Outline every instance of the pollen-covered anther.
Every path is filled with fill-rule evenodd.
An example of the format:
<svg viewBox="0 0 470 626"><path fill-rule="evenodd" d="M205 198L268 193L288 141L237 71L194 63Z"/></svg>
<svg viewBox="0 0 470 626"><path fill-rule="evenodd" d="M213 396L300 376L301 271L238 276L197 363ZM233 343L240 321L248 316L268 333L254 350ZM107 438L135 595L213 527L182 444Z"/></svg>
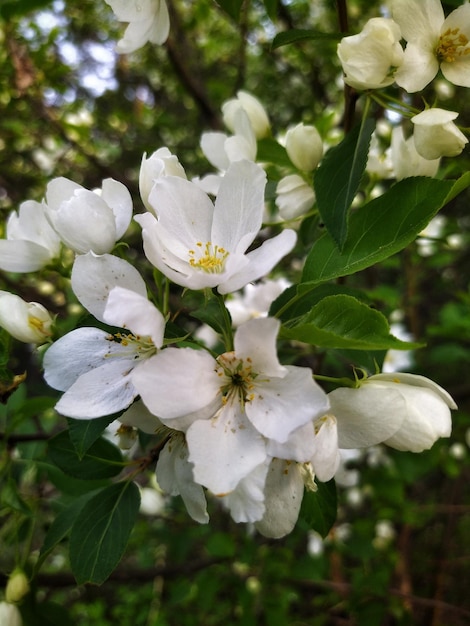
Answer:
<svg viewBox="0 0 470 626"><path fill-rule="evenodd" d="M455 61L460 57L470 54L469 38L461 32L459 28L451 29L449 28L440 36L438 45L436 50L436 54L440 61L450 63Z"/></svg>
<svg viewBox="0 0 470 626"><path fill-rule="evenodd" d="M197 242L196 247L196 251L192 249L188 251L189 259L189 263L192 267L200 269L207 273L221 273L224 269L226 260L229 254L230 253L223 248L212 244L212 242L208 242L204 244L201 242Z"/></svg>

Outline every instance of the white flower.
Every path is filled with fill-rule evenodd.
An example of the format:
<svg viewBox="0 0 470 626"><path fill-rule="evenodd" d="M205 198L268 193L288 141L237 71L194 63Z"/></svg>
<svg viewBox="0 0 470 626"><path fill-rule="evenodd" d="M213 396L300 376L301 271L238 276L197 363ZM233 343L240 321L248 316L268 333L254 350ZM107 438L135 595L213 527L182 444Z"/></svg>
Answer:
<svg viewBox="0 0 470 626"><path fill-rule="evenodd" d="M98 328L84 327L69 332L50 347L44 357L45 380L51 387L65 392L56 405L56 410L63 415L79 419L90 419L116 413L128 407L138 394L131 381L131 373L146 359L152 357L163 344L164 327L165 323L162 314L147 299L145 284L137 271L127 262L111 255L96 256L90 254L77 257L72 274L72 288L82 304L102 322L125 329L125 331L112 334Z"/></svg>
<svg viewBox="0 0 470 626"><path fill-rule="evenodd" d="M51 334L51 329L53 320L48 311L41 304L34 302L27 303L20 297L5 291L0 291L0 327L4 328L9 334L20 341L27 343L42 344L47 341Z"/></svg>
<svg viewBox="0 0 470 626"><path fill-rule="evenodd" d="M230 313L233 325L235 327L250 319L260 317L266 317L273 301L286 289L290 286L290 282L286 279L281 277L273 280L264 280L254 284L250 283L245 286L242 293L238 292L234 293L226 302L226 306Z"/></svg>
<svg viewBox="0 0 470 626"><path fill-rule="evenodd" d="M148 409L170 428L185 431L189 454L189 461L194 464L194 480L220 497L234 491L242 480L273 455L267 448L270 442L278 449L285 443L290 458L303 454L302 450L308 445L308 456L300 459L307 462L313 453L314 428L310 442L289 439L294 431L324 414L328 408L327 396L313 380L310 369L291 366L281 366L276 355L276 338L280 323L270 317L247 321L235 333L234 351L222 354L216 359L204 351L199 351L188 348L166 348L133 372L133 382Z"/></svg>
<svg viewBox="0 0 470 626"><path fill-rule="evenodd" d="M77 253L82 254L92 251L98 254L103 254L111 251L117 241L126 231L132 216L132 200L129 192L123 184L110 178L103 181L101 193L97 193L88 190L68 179L61 177L48 182L46 194L46 202L48 209L48 217L64 243Z"/></svg>
<svg viewBox="0 0 470 626"><path fill-rule="evenodd" d="M139 176L139 189L142 200L147 210L152 211L152 208L148 200L151 191L156 180L163 176L177 176L186 179L186 174L184 169L180 163L177 156L172 154L167 147L162 147L157 150L149 157L144 153L142 160Z"/></svg>
<svg viewBox="0 0 470 626"><path fill-rule="evenodd" d="M3 626L22 626L23 623L20 611L16 605L2 601L0 601L0 624Z"/></svg>
<svg viewBox="0 0 470 626"><path fill-rule="evenodd" d="M440 67L444 76L449 82L462 86L470 87L470 4L467 2L453 11L445 18L440 0L393 0L392 5L393 18L399 24L403 36L407 43L402 64L395 74L396 83L409 92L421 91L436 75Z"/></svg>
<svg viewBox="0 0 470 626"><path fill-rule="evenodd" d="M420 155L416 149L415 144L415 139L413 135L405 139L403 133L403 128L400 126L394 128L392 132L391 143L391 158L394 175L397 180L401 180L408 177L415 176L423 176L434 177L437 173L440 163L440 158L430 160Z"/></svg>
<svg viewBox="0 0 470 626"><path fill-rule="evenodd" d="M323 154L323 143L320 134L314 126L301 123L287 131L285 141L285 145L288 156L294 165L299 169L306 172L311 172L316 168L320 161Z"/></svg>
<svg viewBox="0 0 470 626"><path fill-rule="evenodd" d="M371 18L365 25L362 31L358 34L342 38L337 48L337 53L343 68L345 82L352 87L359 90L376 89L391 85L394 81L395 70L401 65L403 58L403 52L400 42L401 35L399 26L393 20L385 18Z"/></svg>
<svg viewBox="0 0 470 626"><path fill-rule="evenodd" d="M45 205L34 201L25 201L20 205L18 213L12 212L9 217L6 226L6 240L0 240L0 268L4 271L25 273L40 270L60 254L61 239L52 227L46 217L47 211Z"/></svg>
<svg viewBox="0 0 470 626"><path fill-rule="evenodd" d="M222 110L224 122L228 129L235 133L237 112L242 108L246 113L257 139L265 137L270 133L270 124L268 116L263 106L258 99L249 93L241 90L237 92L237 97L225 102L222 106Z"/></svg>
<svg viewBox="0 0 470 626"><path fill-rule="evenodd" d="M468 141L466 137L457 127L452 121L458 117L458 113L438 108L431 108L423 111L410 119L414 125L414 143L417 151L423 158L431 160L446 156L452 157L460 154Z"/></svg>
<svg viewBox="0 0 470 626"><path fill-rule="evenodd" d="M148 213L136 216L136 220L142 227L145 253L150 262L175 283L193 289L198 289L218 287L219 293L230 293L267 274L278 261L293 248L296 238L294 231L287 229L252 251L245 253L257 236L261 226L264 207L264 191L266 176L262 169L254 163L242 160L231 164L221 183L215 204L196 184L178 177L164 177L157 180L150 195L149 200L158 218Z"/></svg>
<svg viewBox="0 0 470 626"><path fill-rule="evenodd" d="M374 131L372 135L368 154L368 158L366 166L366 171L372 176L381 179L385 179L393 177L393 168L391 156L391 150L389 146L385 151L382 147L376 132Z"/></svg>
<svg viewBox="0 0 470 626"><path fill-rule="evenodd" d="M159 44L163 44L168 37L170 27L168 9L165 0L105 0L107 4L111 7L117 18L120 21L129 23L124 34L123 38L118 41L116 48L118 53L129 54L142 47L148 42Z"/></svg>
<svg viewBox="0 0 470 626"><path fill-rule="evenodd" d="M294 219L308 212L312 207L315 201L315 195L311 186L298 174L292 174L282 178L277 185L275 203L279 211L280 217L285 220L289 220Z"/></svg>
<svg viewBox="0 0 470 626"><path fill-rule="evenodd" d="M338 424L339 444L340 448L357 448L371 446L382 442L396 449L417 452L430 448L438 438L451 436L451 420L450 409L457 408L451 396L442 388L432 381L422 376L404 373L383 373L364 379L358 388L339 388L328 394L331 405L331 411L336 417Z"/></svg>

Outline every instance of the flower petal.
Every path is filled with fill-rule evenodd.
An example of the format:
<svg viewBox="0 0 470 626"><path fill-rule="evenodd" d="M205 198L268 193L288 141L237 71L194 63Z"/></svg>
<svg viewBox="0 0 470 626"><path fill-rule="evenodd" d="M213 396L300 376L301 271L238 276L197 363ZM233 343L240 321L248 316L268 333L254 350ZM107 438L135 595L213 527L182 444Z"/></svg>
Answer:
<svg viewBox="0 0 470 626"><path fill-rule="evenodd" d="M7 272L12 272L25 273L38 271L48 264L51 260L51 254L49 249L30 241L18 240L0 240L0 269Z"/></svg>
<svg viewBox="0 0 470 626"><path fill-rule="evenodd" d="M123 236L129 225L132 217L133 207L131 195L125 185L111 178L103 180L101 197L112 210L114 214L116 230L116 240Z"/></svg>
<svg viewBox="0 0 470 626"><path fill-rule="evenodd" d="M264 490L267 474L269 467L269 461L267 460L258 466L247 476L240 481L234 491L227 495L220 497L221 502L230 512L232 518L235 522L239 523L243 522L250 523L261 520L265 512L264 497Z"/></svg>
<svg viewBox="0 0 470 626"><path fill-rule="evenodd" d="M417 44L408 43L404 53L403 62L397 70L395 74L395 82L409 93L414 93L421 90L433 80L439 69L439 63L432 48L423 47Z"/></svg>
<svg viewBox="0 0 470 626"><path fill-rule="evenodd" d="M444 20L444 12L440 0L393 0L392 5L392 13L393 19L397 22L400 27L402 35L407 42L427 41L431 42L430 46L436 45Z"/></svg>
<svg viewBox="0 0 470 626"><path fill-rule="evenodd" d="M237 357L249 361L252 368L253 372L269 376L282 377L287 374L287 369L280 364L277 356L276 341L280 326L280 321L273 318L258 318L246 322L237 329L234 339L234 346Z"/></svg>

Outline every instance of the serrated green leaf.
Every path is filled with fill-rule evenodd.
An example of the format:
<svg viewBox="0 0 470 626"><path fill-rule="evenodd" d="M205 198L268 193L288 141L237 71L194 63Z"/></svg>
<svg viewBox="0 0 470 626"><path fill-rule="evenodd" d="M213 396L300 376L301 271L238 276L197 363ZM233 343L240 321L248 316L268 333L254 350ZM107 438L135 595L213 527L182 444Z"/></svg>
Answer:
<svg viewBox="0 0 470 626"><path fill-rule="evenodd" d="M123 466L123 461L121 453L118 448L109 442L103 439L97 440L87 451L82 458L78 457L76 450L70 439L68 431L64 431L52 438L49 442L49 455L52 461L65 473L71 476L84 480L92 480L104 478L109 478L119 474Z"/></svg>
<svg viewBox="0 0 470 626"><path fill-rule="evenodd" d="M314 178L314 186L318 210L326 228L340 249L342 249L347 236L349 209L356 194L364 171L366 166L371 136L375 126L375 120L367 117L363 122L348 133L342 142L328 151L321 161Z"/></svg>
<svg viewBox="0 0 470 626"><path fill-rule="evenodd" d="M339 33L326 33L314 30L302 29L290 29L290 30L279 33L275 36L271 46L272 50L285 45L307 40L322 40L339 41L343 35Z"/></svg>
<svg viewBox="0 0 470 626"><path fill-rule="evenodd" d="M122 482L110 486L99 493L90 500L82 510L73 526L70 539L70 560L72 571L78 584L90 583L101 584L107 579L119 562L124 552L138 512L140 503L140 495L137 486L131 482Z"/></svg>
<svg viewBox="0 0 470 626"><path fill-rule="evenodd" d="M317 483L317 492L307 491L304 495L299 515L299 519L305 523L309 529L315 530L323 537L327 536L336 519L337 513L337 495L335 481L333 480L324 483Z"/></svg>
<svg viewBox="0 0 470 626"><path fill-rule="evenodd" d="M217 2L226 13L236 21L239 22L240 11L244 0L217 0Z"/></svg>
<svg viewBox="0 0 470 626"><path fill-rule="evenodd" d="M352 214L349 221L349 234L342 251L339 251L332 237L327 232L316 241L306 260L301 282L321 282L354 273L383 260L403 249L416 238L452 194L456 188L459 192L470 184L470 178L463 181L439 180L423 177L406 178L392 186L386 193L370 202Z"/></svg>
<svg viewBox="0 0 470 626"><path fill-rule="evenodd" d="M92 420L82 420L67 418L69 437L74 446L79 458L82 458L91 445L100 437L108 425L115 419L114 415L94 419Z"/></svg>
<svg viewBox="0 0 470 626"><path fill-rule="evenodd" d="M319 302L293 328L281 328L281 337L300 341L317 346L331 348L363 350L408 349L419 348L421 344L402 341L390 334L389 326L385 317L378 311L348 295L332 295L324 298Z"/></svg>

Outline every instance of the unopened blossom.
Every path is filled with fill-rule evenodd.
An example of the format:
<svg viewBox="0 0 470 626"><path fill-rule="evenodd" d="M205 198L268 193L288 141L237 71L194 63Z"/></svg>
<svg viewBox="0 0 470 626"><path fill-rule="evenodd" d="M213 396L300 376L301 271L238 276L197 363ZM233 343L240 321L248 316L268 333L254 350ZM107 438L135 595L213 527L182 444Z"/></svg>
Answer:
<svg viewBox="0 0 470 626"><path fill-rule="evenodd" d="M142 227L145 254L151 263L175 283L193 289L216 288L223 294L237 290L269 273L276 263L292 249L296 240L295 232L287 229L250 252L246 252L257 236L261 227L264 208L265 173L258 165L242 159L231 164L222 180L215 204L197 184L178 177L167 176L157 180L149 197L149 201L157 217L148 212L134 217Z"/></svg>
<svg viewBox="0 0 470 626"><path fill-rule="evenodd" d="M3 626L22 626L23 622L20 611L16 605L4 601L0 601L0 623Z"/></svg>
<svg viewBox="0 0 470 626"><path fill-rule="evenodd" d="M452 157L460 154L468 141L466 137L458 128L453 121L458 117L458 113L438 108L431 108L423 111L410 119L414 125L414 142L417 152L423 157L430 160L437 159L444 156Z"/></svg>
<svg viewBox="0 0 470 626"><path fill-rule="evenodd" d="M123 236L129 225L132 215L132 200L129 192L123 184L110 178L103 181L100 193L88 190L76 183L64 177L58 177L49 182L46 193L46 202L48 209L48 216L53 226L65 244L78 254L82 254L92 251L97 254L103 254L111 251L117 241Z"/></svg>
<svg viewBox="0 0 470 626"><path fill-rule="evenodd" d="M280 218L287 221L294 219L303 215L311 209L315 201L315 195L312 187L298 174L292 174L284 177L277 183L275 203L279 211Z"/></svg>
<svg viewBox="0 0 470 626"><path fill-rule="evenodd" d="M167 5L165 0L105 0L107 4L111 7L118 20L122 22L129 22L124 35L118 42L116 47L117 53L128 54L142 47L148 42L156 44L163 44L168 39L170 24Z"/></svg>
<svg viewBox="0 0 470 626"><path fill-rule="evenodd" d="M26 343L43 344L50 338L53 319L50 314L44 306L35 302L27 302L17 295L4 291L0 291L0 327L4 328L8 333L18 340Z"/></svg>
<svg viewBox="0 0 470 626"><path fill-rule="evenodd" d="M417 150L415 144L415 137L412 135L405 140L403 132L403 128L400 126L394 128L392 132L390 154L394 176L398 180L413 176L423 176L434 177L437 173L440 163L440 158L430 159L424 158Z"/></svg>
<svg viewBox="0 0 470 626"><path fill-rule="evenodd" d="M259 100L250 93L240 90L237 94L236 98L226 101L222 106L223 119L225 124L230 131L235 133L237 112L241 109L245 111L249 119L252 128L257 139L261 139L270 134L270 121L265 109Z"/></svg>
<svg viewBox="0 0 470 626"><path fill-rule="evenodd" d="M50 224L47 218L47 210L45 204L30 200L22 203L19 208L18 212L12 212L8 218L6 225L6 240L0 240L0 269L4 271L23 273L40 270L60 254L61 240L57 233Z"/></svg>
<svg viewBox="0 0 470 626"><path fill-rule="evenodd" d="M149 157L144 153L141 164L139 176L139 189L142 200L147 210L152 211L152 208L148 200L151 191L156 180L163 176L178 176L186 179L186 174L176 155L173 155L167 147L162 147L155 151Z"/></svg>
<svg viewBox="0 0 470 626"><path fill-rule="evenodd" d="M131 376L133 370L138 369L141 363L155 355L163 343L165 321L158 309L147 299L145 283L138 272L127 262L111 255L97 256L90 254L77 257L72 271L72 287L80 302L101 322L124 329L116 333L111 333L96 327L82 327L68 333L53 344L47 351L44 358L44 378L51 387L65 392L55 407L58 412L66 416L79 419L90 419L116 413L128 407L138 394L132 383Z"/></svg>
<svg viewBox="0 0 470 626"><path fill-rule="evenodd" d="M451 409L457 408L453 399L445 390L434 382L422 376L405 373L381 373L362 380L357 388L339 388L328 394L331 405L331 412L336 416L340 448L358 448L383 443L399 450L418 452L428 449L441 437L449 437L451 432Z"/></svg>
<svg viewBox="0 0 470 626"><path fill-rule="evenodd" d="M327 396L314 381L309 368L280 365L276 353L276 338L280 323L271 317L247 321L237 329L234 339L234 351L222 354L216 359L204 351L187 348L166 348L133 372L133 382L148 409L170 428L185 432L189 453L188 459L194 466L193 474L196 482L206 487L216 495L223 496L232 492L259 467L267 462L285 443L290 458L294 458L306 444L305 438L289 440L295 431L325 414L328 409ZM312 439L307 445L313 445L314 431L312 426ZM313 449L309 449L306 461L313 453ZM276 447L271 453L269 448L271 444Z"/></svg>
<svg viewBox="0 0 470 626"><path fill-rule="evenodd" d="M385 18L371 18L365 25L362 31L358 34L345 37L338 43L337 52L344 74L344 81L349 85L357 90L378 89L392 84L395 80L396 71L403 61L403 50L400 43L401 35L399 26L391 19Z"/></svg>
<svg viewBox="0 0 470 626"><path fill-rule="evenodd" d="M18 603L29 593L30 587L28 579L24 571L20 568L15 568L8 578L5 590L5 600L9 603Z"/></svg>
<svg viewBox="0 0 470 626"><path fill-rule="evenodd" d="M323 154L323 142L317 129L314 126L301 123L287 131L285 139L285 145L288 156L294 165L299 169L306 172L311 172L318 166Z"/></svg>
<svg viewBox="0 0 470 626"><path fill-rule="evenodd" d="M419 91L432 81L440 69L447 80L456 85L470 87L470 4L466 2L445 17L440 0L392 0L392 18L399 24L403 38L407 41L403 62L395 74L396 83L410 93Z"/></svg>

